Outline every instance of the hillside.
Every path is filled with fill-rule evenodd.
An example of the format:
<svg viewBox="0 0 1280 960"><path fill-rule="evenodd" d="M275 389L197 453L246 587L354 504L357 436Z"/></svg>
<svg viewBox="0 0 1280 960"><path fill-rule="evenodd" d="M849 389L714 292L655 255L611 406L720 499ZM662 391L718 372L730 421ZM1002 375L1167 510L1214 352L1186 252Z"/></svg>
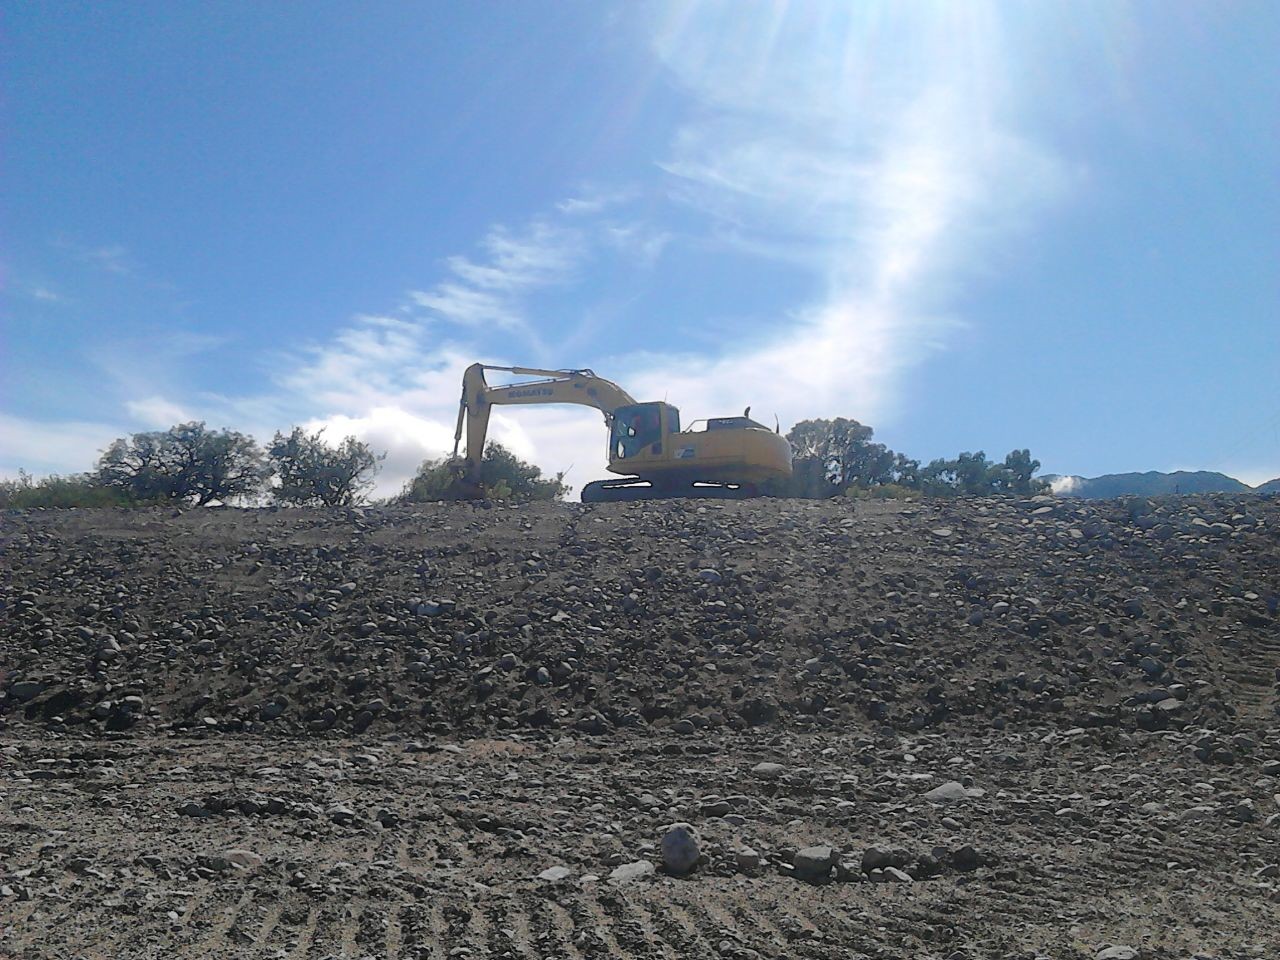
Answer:
<svg viewBox="0 0 1280 960"><path fill-rule="evenodd" d="M1276 593L1270 505L1222 500L1176 501L1135 518L1113 503L1066 508L1049 499L898 506L793 501L703 505L678 503L602 511L574 504L483 510L470 507L395 508L342 514L226 510L105 514L31 514L11 519L6 561L15 580L38 588L9 598L11 673L37 694L23 700L23 712L75 724L249 727L265 722L287 729L567 726L590 730L670 721L705 711L732 725L779 719L813 725L870 713L905 729L931 725L963 712L1022 719L1050 706L1084 724L1092 711L1112 711L1146 674L1136 667L1114 674L1116 632L1174 653L1160 624L1190 598L1227 605L1222 616L1269 616L1258 597ZM1002 665L1027 637L1056 650L1055 661L1086 658L1035 695L990 679L1019 672ZM1182 560L1188 542L1214 553L1239 528L1247 534L1230 581L1206 583ZM145 705L131 714L122 705L135 694ZM957 681L957 656L974 683Z"/></svg>
<svg viewBox="0 0 1280 960"><path fill-rule="evenodd" d="M1175 494L1246 493L1252 491L1249 486L1224 474L1206 471L1177 471L1169 473L1150 471L1142 473L1107 474L1092 478L1073 476L1046 475L1043 479L1051 483L1055 493L1060 496L1101 499L1123 496L1159 496Z"/></svg>
<svg viewBox="0 0 1280 960"><path fill-rule="evenodd" d="M0 552L0 797L0 956L629 958L1121 956L1168 960L1197 954L1263 956L1280 916L1278 892L1280 501L1208 495L1151 501L979 500L910 503L838 501L407 507L360 510L9 511Z"/></svg>

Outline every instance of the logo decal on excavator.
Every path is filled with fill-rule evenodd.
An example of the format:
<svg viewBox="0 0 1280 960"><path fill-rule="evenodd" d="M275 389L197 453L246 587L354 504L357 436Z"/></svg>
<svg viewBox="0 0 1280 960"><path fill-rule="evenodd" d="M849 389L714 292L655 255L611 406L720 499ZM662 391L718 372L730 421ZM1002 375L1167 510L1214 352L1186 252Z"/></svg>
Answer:
<svg viewBox="0 0 1280 960"><path fill-rule="evenodd" d="M509 393L509 396L513 398L519 398L543 396L554 396L554 390L548 387L533 388L514 390Z"/></svg>

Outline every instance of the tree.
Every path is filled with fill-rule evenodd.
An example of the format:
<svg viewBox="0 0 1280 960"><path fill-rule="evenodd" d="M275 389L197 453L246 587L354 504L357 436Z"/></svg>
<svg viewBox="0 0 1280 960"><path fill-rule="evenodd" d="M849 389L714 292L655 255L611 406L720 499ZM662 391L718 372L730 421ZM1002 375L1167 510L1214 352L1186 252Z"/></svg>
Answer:
<svg viewBox="0 0 1280 960"><path fill-rule="evenodd" d="M334 448L323 441L323 430L308 435L301 427L294 427L290 434L276 433L267 451L270 474L278 481L271 491L272 497L279 502L300 505L346 506L360 501L369 488L386 454L375 455L369 446L352 436L347 436Z"/></svg>
<svg viewBox="0 0 1280 960"><path fill-rule="evenodd" d="M1026 494L1038 492L1046 486L1042 481L1033 479L1033 475L1040 466L1039 461L1032 459L1028 449L1010 451L1002 464L988 461L983 450L976 453L963 452L954 460L937 459L929 463L920 473L921 484L926 493L937 496L1012 494Z"/></svg>
<svg viewBox="0 0 1280 960"><path fill-rule="evenodd" d="M805 420L797 423L787 435L794 454L792 482L784 485L787 495L805 497L823 497L842 493L854 486L866 488L890 484L913 486L918 482L919 463L872 440L874 432L872 428L847 418Z"/></svg>
<svg viewBox="0 0 1280 960"><path fill-rule="evenodd" d="M1034 479L1034 475L1041 467L1040 461L1032 459L1029 449L1013 450L1006 457L1001 469L1002 473L999 482L1003 492L1014 494L1030 494L1040 492L1048 486L1044 481Z"/></svg>
<svg viewBox="0 0 1280 960"><path fill-rule="evenodd" d="M921 489L930 496L950 496L958 494L960 485L955 461L949 461L941 458L937 458L927 464L920 472Z"/></svg>
<svg viewBox="0 0 1280 960"><path fill-rule="evenodd" d="M770 496L807 499L821 499L834 496L837 492L828 475L826 464L815 456L793 457L791 476L783 480L770 481L764 488L765 493Z"/></svg>
<svg viewBox="0 0 1280 960"><path fill-rule="evenodd" d="M98 461L96 482L103 486L124 490L133 498L142 500L163 498L195 502L199 505L253 496L261 489L266 474L262 453L256 442L246 435L225 429L212 431L201 421L172 426L168 431L141 433L115 440Z"/></svg>
<svg viewBox="0 0 1280 960"><path fill-rule="evenodd" d="M547 501L563 499L570 489L563 481L563 472L551 479L543 478L541 468L522 460L497 442L490 442L485 448L480 467L480 483L487 496L497 499L534 500ZM435 459L425 461L397 498L397 502L406 503L466 499L466 493L459 481L456 461Z"/></svg>
<svg viewBox="0 0 1280 960"><path fill-rule="evenodd" d="M920 487L920 477L921 469L920 462L903 454L899 453L895 455L892 471L894 478L892 482L901 486L913 489Z"/></svg>
<svg viewBox="0 0 1280 960"><path fill-rule="evenodd" d="M936 496L979 495L993 492L991 484L991 466L982 450L975 453L963 452L954 460L936 459L928 464L920 474L925 492Z"/></svg>
<svg viewBox="0 0 1280 960"><path fill-rule="evenodd" d="M848 485L858 462L866 455L865 448L874 432L871 428L847 418L837 418L833 420L819 419L802 421L794 426L787 436L796 458L816 461L826 478L838 491Z"/></svg>

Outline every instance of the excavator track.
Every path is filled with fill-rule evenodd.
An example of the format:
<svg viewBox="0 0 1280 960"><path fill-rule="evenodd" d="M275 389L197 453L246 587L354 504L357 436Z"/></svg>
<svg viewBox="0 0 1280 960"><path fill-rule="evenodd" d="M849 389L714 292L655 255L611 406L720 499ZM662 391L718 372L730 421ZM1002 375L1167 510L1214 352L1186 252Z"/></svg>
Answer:
<svg viewBox="0 0 1280 960"><path fill-rule="evenodd" d="M679 499L699 499L738 500L749 499L760 495L755 484L721 484L690 482L682 484L656 485L648 481L631 479L593 481L582 488L581 497L582 503L605 503Z"/></svg>

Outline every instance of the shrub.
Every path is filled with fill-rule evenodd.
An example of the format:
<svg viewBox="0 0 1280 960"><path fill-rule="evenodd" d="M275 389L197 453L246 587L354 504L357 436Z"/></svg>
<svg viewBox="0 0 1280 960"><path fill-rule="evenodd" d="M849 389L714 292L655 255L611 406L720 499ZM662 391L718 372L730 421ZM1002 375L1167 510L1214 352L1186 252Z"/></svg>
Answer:
<svg viewBox="0 0 1280 960"><path fill-rule="evenodd" d="M270 493L277 502L304 505L343 506L359 502L371 486L380 464L386 455L375 455L367 444L350 435L335 447L323 443L323 430L309 435L298 426L288 435L276 433L267 453L271 473L277 478L278 484Z"/></svg>
<svg viewBox="0 0 1280 960"><path fill-rule="evenodd" d="M487 445L481 464L480 474L481 494L486 497L500 500L541 501L562 500L570 490L561 473L550 479L543 478L541 468L520 459L500 444L492 442ZM459 462L445 459L432 459L424 462L394 502L403 503L472 499L476 492L461 481Z"/></svg>
<svg viewBox="0 0 1280 960"><path fill-rule="evenodd" d="M55 475L37 480L21 469L17 480L0 480L0 508L58 508L131 506L147 502L135 499L126 490L101 486L88 473L64 477Z"/></svg>

